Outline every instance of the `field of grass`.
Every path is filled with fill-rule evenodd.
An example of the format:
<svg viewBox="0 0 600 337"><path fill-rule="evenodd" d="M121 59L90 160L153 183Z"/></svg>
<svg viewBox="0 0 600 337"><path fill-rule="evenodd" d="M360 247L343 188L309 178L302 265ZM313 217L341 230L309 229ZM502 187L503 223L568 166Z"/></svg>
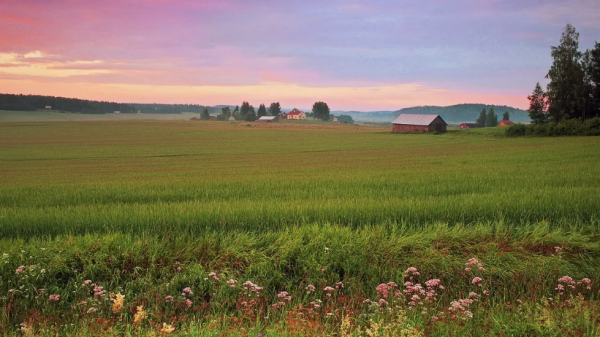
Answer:
<svg viewBox="0 0 600 337"><path fill-rule="evenodd" d="M25 333L94 335L100 331L115 335L167 334L162 324L173 325L176 333L253 336L265 331L267 336L316 335L378 335L441 335L595 335L600 327L597 298L600 273L600 165L600 139L595 137L549 138L505 138L496 128L447 132L442 135L389 133L391 128L322 124L121 120L85 122L0 122L0 267L0 333L9 334ZM421 274L412 281L425 286L425 280L439 279L445 290L437 289L435 300L412 305L404 283L409 280L408 267L417 267ZM383 297L377 286L391 281L399 285L400 292ZM124 294L125 308L115 311L109 293ZM240 288L247 279L265 288L260 294ZM468 309L449 310L458 300L470 298L475 300ZM578 282L560 291L558 278L568 275ZM465 270L465 263L475 257L483 266ZM108 291L100 296L84 280ZM136 321L141 306L149 316ZM307 286L314 285L318 290L307 295ZM471 281L481 276L482 287Z"/></svg>

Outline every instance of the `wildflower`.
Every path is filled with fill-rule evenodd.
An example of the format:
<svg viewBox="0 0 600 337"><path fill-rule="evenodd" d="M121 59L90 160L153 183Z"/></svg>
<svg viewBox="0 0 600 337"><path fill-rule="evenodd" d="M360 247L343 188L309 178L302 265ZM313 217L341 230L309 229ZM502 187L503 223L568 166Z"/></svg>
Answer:
<svg viewBox="0 0 600 337"><path fill-rule="evenodd" d="M96 297L100 297L105 296L106 292L103 288L102 286L95 286L93 289L95 298Z"/></svg>
<svg viewBox="0 0 600 337"><path fill-rule="evenodd" d="M40 272L42 274L43 274L47 271L45 269L41 269Z"/></svg>
<svg viewBox="0 0 600 337"><path fill-rule="evenodd" d="M175 329L172 325L168 325L167 323L163 323L163 326L160 331L162 333L171 334Z"/></svg>
<svg viewBox="0 0 600 337"><path fill-rule="evenodd" d="M473 318L473 313L470 311L465 311L464 313L466 317L471 318Z"/></svg>
<svg viewBox="0 0 600 337"><path fill-rule="evenodd" d="M481 286L481 284L480 284L483 280L479 277L475 277L474 279L473 277L472 283L476 285Z"/></svg>
<svg viewBox="0 0 600 337"><path fill-rule="evenodd" d="M190 287L187 287L183 289L183 292L184 294L193 295L193 293ZM182 296L186 296L184 295L182 294Z"/></svg>
<svg viewBox="0 0 600 337"><path fill-rule="evenodd" d="M92 307L87 310L87 314L92 314L97 312L97 308L93 307Z"/></svg>
<svg viewBox="0 0 600 337"><path fill-rule="evenodd" d="M336 289L343 288L344 286L342 282L337 282L335 286Z"/></svg>
<svg viewBox="0 0 600 337"><path fill-rule="evenodd" d="M50 295L49 297L49 301L54 301L58 302L60 299L60 295L54 294L55 295Z"/></svg>
<svg viewBox="0 0 600 337"><path fill-rule="evenodd" d="M517 305L521 305L522 303L523 302L519 299L516 300Z"/></svg>
<svg viewBox="0 0 600 337"><path fill-rule="evenodd" d="M488 290L484 290L486 291L483 291L483 294L487 296L491 295L490 294Z"/></svg>
<svg viewBox="0 0 600 337"><path fill-rule="evenodd" d="M465 272L470 272L471 270L471 268L467 267L466 269L465 267Z"/></svg>
<svg viewBox="0 0 600 337"><path fill-rule="evenodd" d="M469 298L479 298L480 296L480 295L474 292L470 292L469 294Z"/></svg>
<svg viewBox="0 0 600 337"><path fill-rule="evenodd" d="M84 286L91 284L93 282L90 280L85 280L83 284L81 285Z"/></svg>
<svg viewBox="0 0 600 337"><path fill-rule="evenodd" d="M185 300L186 306L187 308L191 308L191 307L193 303L191 300L187 299Z"/></svg>
<svg viewBox="0 0 600 337"><path fill-rule="evenodd" d="M564 276L560 278L559 277L558 282L568 284L575 284L575 283L571 277L567 276Z"/></svg>
<svg viewBox="0 0 600 337"><path fill-rule="evenodd" d="M16 269L15 274L18 275L25 272L26 266L22 265L20 266Z"/></svg>
<svg viewBox="0 0 600 337"><path fill-rule="evenodd" d="M79 305L84 305L88 304L84 301L82 301L77 304Z"/></svg>
<svg viewBox="0 0 600 337"><path fill-rule="evenodd" d="M285 302L282 302L280 301L270 306L274 309L277 309L281 307L285 306Z"/></svg>
<svg viewBox="0 0 600 337"><path fill-rule="evenodd" d="M389 292L388 290L388 286L385 284L381 284L375 289L377 289L377 293L379 298L387 298Z"/></svg>
<svg viewBox="0 0 600 337"><path fill-rule="evenodd" d="M45 289L41 288L39 289L38 290L39 293L44 293L45 291Z"/></svg>
<svg viewBox="0 0 600 337"><path fill-rule="evenodd" d="M432 316L431 319L432 322L435 322L439 320L439 317L435 316Z"/></svg>
<svg viewBox="0 0 600 337"><path fill-rule="evenodd" d="M324 269L321 269L321 272L324 273L326 269L322 268Z"/></svg>
<svg viewBox="0 0 600 337"><path fill-rule="evenodd" d="M165 298L165 302L168 303L173 301L173 297L169 295L170 296L166 296Z"/></svg>
<svg viewBox="0 0 600 337"><path fill-rule="evenodd" d="M325 247L325 251L326 253L329 252L329 248L327 247Z"/></svg>
<svg viewBox="0 0 600 337"><path fill-rule="evenodd" d="M307 293L308 294L309 294L313 293L316 289L317 288L313 285L309 285L304 289L308 290Z"/></svg>
<svg viewBox="0 0 600 337"><path fill-rule="evenodd" d="M215 281L219 281L219 279L216 273L214 272L212 272L208 274L208 278L209 277L213 280Z"/></svg>
<svg viewBox="0 0 600 337"><path fill-rule="evenodd" d="M481 271L484 271L486 269L482 267L477 268Z"/></svg>
<svg viewBox="0 0 600 337"><path fill-rule="evenodd" d="M467 263L464 264L467 266L475 266L479 264L479 262L476 258L472 258L470 259L469 259Z"/></svg>
<svg viewBox="0 0 600 337"><path fill-rule="evenodd" d="M557 247L554 247L555 252L557 253L562 251L563 249L563 248L559 246L555 246Z"/></svg>
<svg viewBox="0 0 600 337"><path fill-rule="evenodd" d="M549 297L548 300L550 302L552 302L554 299L551 297Z"/></svg>
<svg viewBox="0 0 600 337"><path fill-rule="evenodd" d="M381 298L378 302L379 306L383 306L388 305L388 302L386 300L382 299Z"/></svg>
<svg viewBox="0 0 600 337"><path fill-rule="evenodd" d="M235 288L235 284L239 281L232 279L231 279L226 282L226 283L230 285L231 288Z"/></svg>
<svg viewBox="0 0 600 337"><path fill-rule="evenodd" d="M146 311L145 312L143 306L139 306L138 305L137 310L134 316L134 324L140 324L143 320L143 319L147 318L148 315Z"/></svg>
<svg viewBox="0 0 600 337"><path fill-rule="evenodd" d="M116 314L117 313L123 308L124 302L124 298L125 296L119 293L115 294L111 294L111 300L113 303L112 308L112 312Z"/></svg>
<svg viewBox="0 0 600 337"><path fill-rule="evenodd" d="M329 286L326 286L323 290L327 292L330 291L335 291L335 289Z"/></svg>

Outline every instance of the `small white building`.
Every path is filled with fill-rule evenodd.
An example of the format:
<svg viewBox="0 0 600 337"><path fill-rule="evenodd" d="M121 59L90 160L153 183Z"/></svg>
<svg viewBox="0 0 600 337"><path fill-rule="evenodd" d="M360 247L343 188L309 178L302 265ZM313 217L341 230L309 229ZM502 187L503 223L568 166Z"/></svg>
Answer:
<svg viewBox="0 0 600 337"><path fill-rule="evenodd" d="M114 111L113 113L118 114L122 113L119 111Z"/></svg>
<svg viewBox="0 0 600 337"><path fill-rule="evenodd" d="M45 109L51 109L51 106L45 106Z"/></svg>

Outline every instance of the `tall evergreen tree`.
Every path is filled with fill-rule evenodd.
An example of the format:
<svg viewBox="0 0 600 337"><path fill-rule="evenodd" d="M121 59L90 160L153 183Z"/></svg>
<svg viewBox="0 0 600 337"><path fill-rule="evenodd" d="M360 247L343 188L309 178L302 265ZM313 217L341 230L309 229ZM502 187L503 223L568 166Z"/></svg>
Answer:
<svg viewBox="0 0 600 337"><path fill-rule="evenodd" d="M503 120L510 120L510 113L507 111L505 111L503 115Z"/></svg>
<svg viewBox="0 0 600 337"><path fill-rule="evenodd" d="M240 109L240 119L245 120L246 118L246 116L250 111L251 106L250 105L248 102L244 101Z"/></svg>
<svg viewBox="0 0 600 337"><path fill-rule="evenodd" d="M244 120L249 121L255 121L256 119L256 114L253 106L250 105L249 108L248 113L245 115ZM243 110L243 107L242 108Z"/></svg>
<svg viewBox="0 0 600 337"><path fill-rule="evenodd" d="M586 110L584 118L600 117L600 43L596 42L594 49L585 51L582 61L584 72L585 92L584 96L586 100Z"/></svg>
<svg viewBox="0 0 600 337"><path fill-rule="evenodd" d="M584 74L581 63L582 53L578 50L579 46L578 42L579 34L571 24L567 24L560 40L560 46L551 46L551 55L553 59L553 63L546 77L551 80L548 84L546 93L548 100L548 113L553 121L559 122L565 119L582 117L585 109L584 84Z"/></svg>
<svg viewBox="0 0 600 337"><path fill-rule="evenodd" d="M207 107L205 107L200 114L200 120L209 120L210 118L209 112Z"/></svg>
<svg viewBox="0 0 600 337"><path fill-rule="evenodd" d="M327 121L329 119L330 111L329 107L328 107L327 103L319 101L320 102L315 102L312 109L312 114L314 118L319 119L323 121Z"/></svg>
<svg viewBox="0 0 600 337"><path fill-rule="evenodd" d="M493 107L492 109L491 107L486 116L485 122L485 126L488 127L493 127L497 126L498 122L498 119L496 114L495 113Z"/></svg>
<svg viewBox="0 0 600 337"><path fill-rule="evenodd" d="M221 108L221 112L220 117L221 120L225 121L229 120L229 119L231 115L230 109L227 105L226 107Z"/></svg>
<svg viewBox="0 0 600 337"><path fill-rule="evenodd" d="M532 94L528 96L528 100L530 101L529 116L533 124L542 124L547 122L547 99L545 93L538 82L536 85Z"/></svg>
<svg viewBox="0 0 600 337"><path fill-rule="evenodd" d="M279 102L274 102L273 104L272 102L269 108L269 114L272 116L278 116L281 112L281 107Z"/></svg>
<svg viewBox="0 0 600 337"><path fill-rule="evenodd" d="M479 116L476 122L480 127L485 127L485 125L487 113L485 108L484 107L482 111L481 111Z"/></svg>
<svg viewBox="0 0 600 337"><path fill-rule="evenodd" d="M259 117L266 116L267 114L266 106L264 104L260 104L259 108L257 112L257 117Z"/></svg>

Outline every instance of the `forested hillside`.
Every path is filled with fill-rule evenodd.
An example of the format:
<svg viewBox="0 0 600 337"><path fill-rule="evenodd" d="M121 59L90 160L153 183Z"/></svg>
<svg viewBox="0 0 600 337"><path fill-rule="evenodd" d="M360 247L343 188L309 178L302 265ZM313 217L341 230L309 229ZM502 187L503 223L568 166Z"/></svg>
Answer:
<svg viewBox="0 0 600 337"><path fill-rule="evenodd" d="M425 106L405 108L394 112L393 115L394 118L403 113L410 114L439 114L447 123L468 122L475 122L479 116L480 112L484 109L488 110L493 107L495 113L500 116L505 112L509 112L511 120L515 122L530 122L528 111L505 106L478 104L461 104L446 107L432 106Z"/></svg>
<svg viewBox="0 0 600 337"><path fill-rule="evenodd" d="M95 101L69 98L49 96L31 95L0 94L0 110L25 111L32 111L49 108L51 110L56 111L80 113L97 114L111 113L118 111L121 113L134 113L179 114L183 112L189 112L200 113L206 106L191 104L162 104L120 103L101 101ZM216 106L214 107L207 107L210 114L216 114L220 112L220 108L225 106Z"/></svg>

